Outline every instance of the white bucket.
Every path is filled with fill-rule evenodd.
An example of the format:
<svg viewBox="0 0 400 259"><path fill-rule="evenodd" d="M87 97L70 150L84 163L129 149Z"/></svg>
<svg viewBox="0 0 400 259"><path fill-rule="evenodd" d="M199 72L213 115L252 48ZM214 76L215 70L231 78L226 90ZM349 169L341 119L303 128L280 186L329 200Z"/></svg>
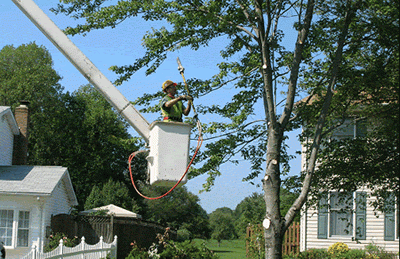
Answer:
<svg viewBox="0 0 400 259"><path fill-rule="evenodd" d="M150 184L158 186L167 186L171 187L176 184L185 172L189 162L189 157L190 135L192 125L178 122L169 122L155 121L150 126L150 135L149 139L150 151L149 156L146 158L148 162L148 167L150 174ZM186 175L182 180L180 184L184 184L188 180Z"/></svg>

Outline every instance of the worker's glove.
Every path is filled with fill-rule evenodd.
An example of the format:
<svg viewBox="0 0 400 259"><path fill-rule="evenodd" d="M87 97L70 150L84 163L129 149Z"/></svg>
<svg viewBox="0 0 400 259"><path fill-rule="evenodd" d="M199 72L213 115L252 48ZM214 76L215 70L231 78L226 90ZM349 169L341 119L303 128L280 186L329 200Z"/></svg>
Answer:
<svg viewBox="0 0 400 259"><path fill-rule="evenodd" d="M193 101L193 97L189 95L183 95L180 97L184 100L189 101Z"/></svg>

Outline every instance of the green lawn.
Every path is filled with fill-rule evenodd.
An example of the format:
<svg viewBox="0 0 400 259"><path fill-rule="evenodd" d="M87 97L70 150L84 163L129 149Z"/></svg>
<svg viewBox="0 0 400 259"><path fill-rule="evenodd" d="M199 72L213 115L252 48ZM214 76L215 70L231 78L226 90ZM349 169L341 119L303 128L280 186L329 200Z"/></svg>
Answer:
<svg viewBox="0 0 400 259"><path fill-rule="evenodd" d="M200 243L205 242L207 248L208 248L213 251L217 254L219 255L220 259L241 259L246 258L246 255L245 240L241 239L235 240L223 240L218 248L218 244L216 240L209 240L195 239L196 244L202 244Z"/></svg>

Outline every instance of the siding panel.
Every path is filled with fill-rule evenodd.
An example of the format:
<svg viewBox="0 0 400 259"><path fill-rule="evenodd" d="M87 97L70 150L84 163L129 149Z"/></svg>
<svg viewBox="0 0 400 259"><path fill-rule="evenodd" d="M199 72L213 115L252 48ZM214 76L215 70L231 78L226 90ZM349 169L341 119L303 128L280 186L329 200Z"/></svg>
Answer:
<svg viewBox="0 0 400 259"><path fill-rule="evenodd" d="M304 215L306 215L306 229L304 230L306 234L303 250L314 248L320 248L327 249L331 245L337 242L341 242L345 243L352 249L364 249L366 245L373 243L378 246L384 248L388 251L393 252L399 252L399 240L397 239L394 241L384 241L384 214L378 211L374 211L372 207L367 206L366 213L366 240L360 240L358 245L354 240L353 242L351 237L337 237L335 238L328 235L328 239L318 239L318 215L317 210L313 209L308 209ZM367 198L367 203L371 202L374 198Z"/></svg>

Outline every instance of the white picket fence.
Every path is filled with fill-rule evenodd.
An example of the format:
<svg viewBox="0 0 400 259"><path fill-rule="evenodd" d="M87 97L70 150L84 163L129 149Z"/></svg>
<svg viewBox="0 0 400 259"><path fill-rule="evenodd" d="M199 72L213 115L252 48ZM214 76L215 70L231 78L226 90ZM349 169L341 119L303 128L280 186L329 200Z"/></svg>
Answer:
<svg viewBox="0 0 400 259"><path fill-rule="evenodd" d="M94 245L90 245L85 243L85 239L83 236L80 244L74 247L67 247L63 245L63 240L61 239L58 247L52 251L47 253L43 253L39 252L35 245L33 246L31 251L25 256L21 259L61 259L65 258L72 259L95 259L106 258L109 253L109 258L117 258L117 235L112 243L107 243L103 242L103 237L100 237L100 241Z"/></svg>

